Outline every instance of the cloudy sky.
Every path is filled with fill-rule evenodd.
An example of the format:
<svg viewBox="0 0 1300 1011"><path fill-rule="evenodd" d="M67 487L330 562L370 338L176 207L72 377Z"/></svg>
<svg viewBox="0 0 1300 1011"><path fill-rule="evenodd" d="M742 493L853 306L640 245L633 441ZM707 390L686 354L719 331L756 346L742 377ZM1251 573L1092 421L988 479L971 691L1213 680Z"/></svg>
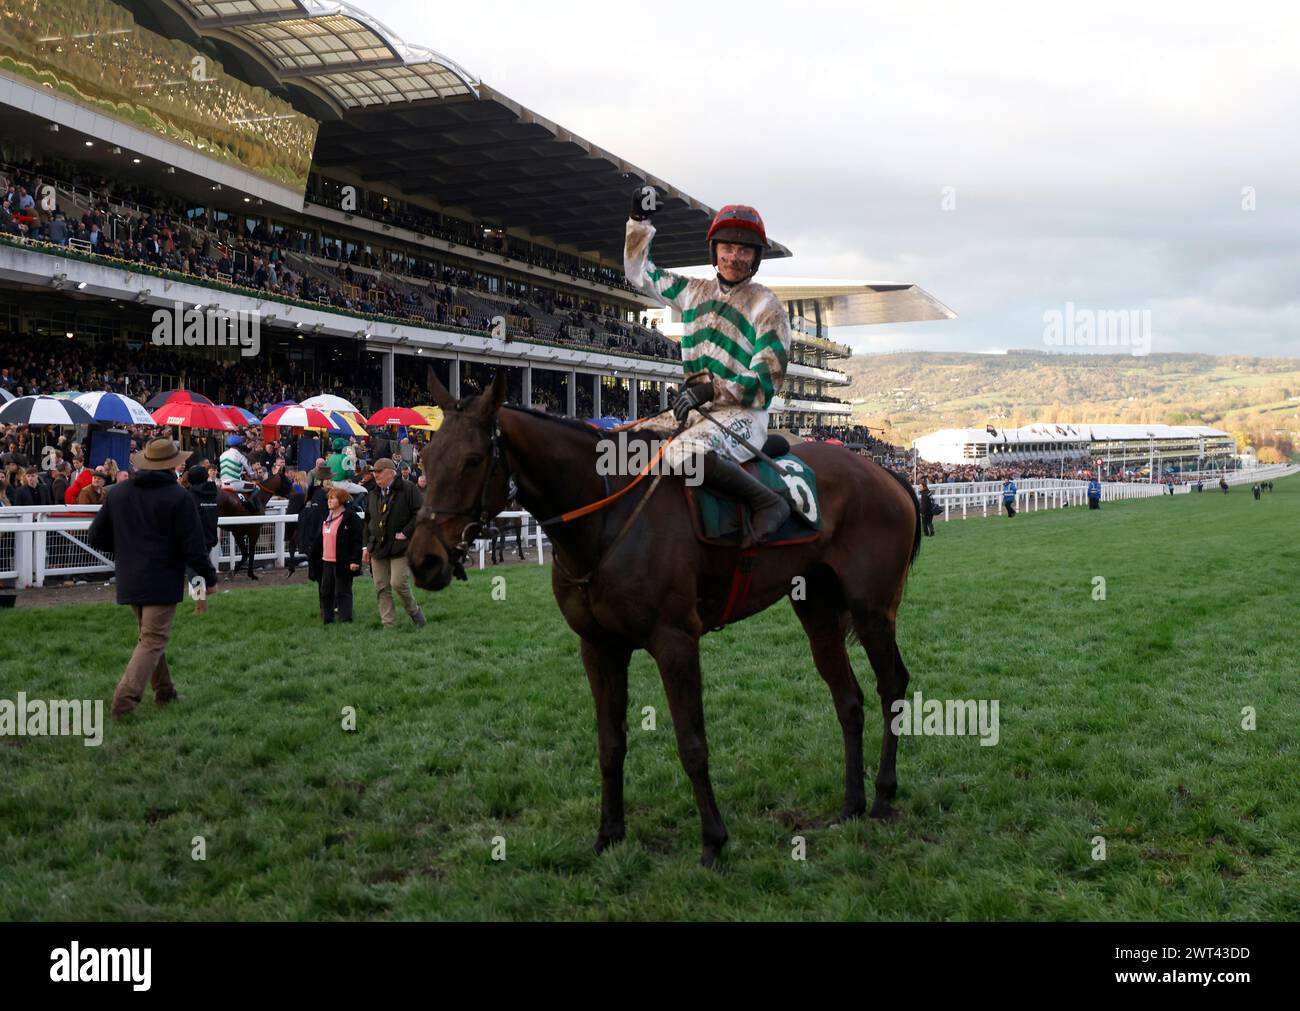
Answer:
<svg viewBox="0 0 1300 1011"><path fill-rule="evenodd" d="M796 257L771 264L771 274L918 283L959 313L954 321L841 330L834 334L861 351L905 349L977 351L1045 347L1045 312L1150 310L1151 350L1300 356L1300 27L1300 9L1291 4L916 2L865 5L818 0L705 4L672 0L634 6L591 0L423 6L406 0L354 0L409 42L437 50L519 102L714 206L751 202Z"/></svg>

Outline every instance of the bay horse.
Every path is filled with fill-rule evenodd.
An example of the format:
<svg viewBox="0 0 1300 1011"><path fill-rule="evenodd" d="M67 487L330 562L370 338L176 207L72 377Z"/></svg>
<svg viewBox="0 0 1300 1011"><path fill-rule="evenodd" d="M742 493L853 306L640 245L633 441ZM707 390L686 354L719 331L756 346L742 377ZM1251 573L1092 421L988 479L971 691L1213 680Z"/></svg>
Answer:
<svg viewBox="0 0 1300 1011"><path fill-rule="evenodd" d="M504 563L505 551L508 538L513 535L516 545L517 556L522 561L525 557L523 542L523 517L512 517L507 519L493 518L483 533L489 538L491 561L493 565ZM517 503L511 499L503 511L518 511Z"/></svg>
<svg viewBox="0 0 1300 1011"><path fill-rule="evenodd" d="M286 515L297 515L303 507L305 494L293 491L293 485L283 470L277 470L265 479L256 481L257 489L251 495L259 508L252 509L236 494L226 489L219 489L217 502L219 518L228 516L249 517L263 514L270 498L279 496L287 499ZM240 558L232 567L231 577L246 564L249 578L253 580L259 579L254 570L255 550L261 527L255 524L241 524L226 528L233 535ZM296 571L296 540L286 532L286 540L289 556L286 562L286 579Z"/></svg>
<svg viewBox="0 0 1300 1011"><path fill-rule="evenodd" d="M694 791L702 827L701 864L714 867L728 838L710 779L702 697L699 646L701 636L723 624L740 550L698 543L680 477L665 476L653 507L638 511L638 502L658 486L648 480L607 507L563 523L550 520L600 501L634 479L601 477L596 467L600 431L585 423L503 404L507 378L501 370L488 392L458 401L431 375L429 385L445 421L421 456L428 489L406 557L418 586L436 591L465 576L463 566L473 534L506 505L508 484L513 478L519 503L546 524L553 545L552 590L564 618L577 635L596 710L602 793L597 852L625 838L623 771L627 747L628 668L633 649L645 649L657 663L671 711L679 757ZM750 591L730 612L729 623L751 617L787 595L808 637L815 665L830 690L842 732L845 768L842 820L866 813L863 746L864 696L849 659L845 641L861 642L873 669L884 723L871 817L888 818L897 788L897 738L891 731L892 705L905 697L910 675L896 643L895 622L909 570L920 548L920 504L906 479L840 446L803 442L791 451L816 473L822 519L821 537L811 543L762 549L752 558Z"/></svg>

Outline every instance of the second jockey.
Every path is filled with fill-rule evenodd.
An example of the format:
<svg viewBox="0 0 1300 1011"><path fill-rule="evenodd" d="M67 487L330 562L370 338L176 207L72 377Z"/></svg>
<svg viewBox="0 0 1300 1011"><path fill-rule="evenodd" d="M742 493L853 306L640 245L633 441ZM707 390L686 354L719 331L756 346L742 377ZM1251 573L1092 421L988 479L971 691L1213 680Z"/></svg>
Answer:
<svg viewBox="0 0 1300 1011"><path fill-rule="evenodd" d="M685 462L688 455L696 455L705 486L750 505L753 542L760 542L775 533L790 514L787 501L738 465L755 455L728 432L760 450L766 439L769 410L782 385L792 343L787 313L774 292L752 280L768 245L763 220L751 206L727 205L715 216L706 239L716 278L690 278L654 266L649 249L656 230L648 218L659 209L660 196L650 185L635 189L625 239L625 273L630 284L662 304L680 309L684 330L681 345L685 382L669 416L652 418L644 427L672 431L674 419L687 425L665 452L665 462L677 472L690 471ZM694 410L705 405L726 431Z"/></svg>
<svg viewBox="0 0 1300 1011"><path fill-rule="evenodd" d="M243 445L242 437L233 433L226 440L226 449L219 458L220 484L222 488L241 495L248 495L256 489L256 484L245 479L250 479L255 482L257 478L247 459L239 447Z"/></svg>

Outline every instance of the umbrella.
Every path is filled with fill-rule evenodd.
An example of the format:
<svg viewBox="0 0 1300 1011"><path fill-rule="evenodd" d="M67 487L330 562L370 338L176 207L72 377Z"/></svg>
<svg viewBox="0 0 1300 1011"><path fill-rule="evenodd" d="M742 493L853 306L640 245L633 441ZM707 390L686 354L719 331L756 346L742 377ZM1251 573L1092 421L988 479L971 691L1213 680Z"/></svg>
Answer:
<svg viewBox="0 0 1300 1011"><path fill-rule="evenodd" d="M233 422L214 405L185 401L175 401L166 404L152 412L153 423L181 428L191 428L230 432L236 431L238 426Z"/></svg>
<svg viewBox="0 0 1300 1011"><path fill-rule="evenodd" d="M211 406L215 406L211 400L202 395L188 390L180 389L172 391L161 392L150 399L145 405L150 411L155 411L166 404L177 402L191 402Z"/></svg>
<svg viewBox="0 0 1300 1011"><path fill-rule="evenodd" d="M622 420L609 416L596 419L589 419L589 424L602 429L612 429L622 424Z"/></svg>
<svg viewBox="0 0 1300 1011"><path fill-rule="evenodd" d="M442 409L436 406L430 406L418 405L412 409L425 417L429 424L422 426L414 426L412 427L427 428L433 431L439 429L443 423L444 417Z"/></svg>
<svg viewBox="0 0 1300 1011"><path fill-rule="evenodd" d="M153 425L154 421L148 410L132 398L119 394L101 391L82 394L73 401L87 410L97 422L145 425Z"/></svg>
<svg viewBox="0 0 1300 1011"><path fill-rule="evenodd" d="M239 426L248 426L261 424L255 414L243 407L228 405L219 405L219 410Z"/></svg>
<svg viewBox="0 0 1300 1011"><path fill-rule="evenodd" d="M0 387L0 404L7 403L17 399L16 396L3 387Z"/></svg>
<svg viewBox="0 0 1300 1011"><path fill-rule="evenodd" d="M74 401L46 396L33 395L14 399L0 410L0 423L20 425L94 425L94 419L87 410Z"/></svg>
<svg viewBox="0 0 1300 1011"><path fill-rule="evenodd" d="M329 431L333 433L366 437L368 434L364 426L364 419L358 420L355 416L345 412L332 412L324 412L335 423Z"/></svg>
<svg viewBox="0 0 1300 1011"><path fill-rule="evenodd" d="M385 407L374 413L365 423L370 426L422 426L427 425L427 420L424 416L412 409L401 407Z"/></svg>
<svg viewBox="0 0 1300 1011"><path fill-rule="evenodd" d="M342 482L333 482L333 487L342 489L352 495L367 493L367 489L362 485L352 482L344 481Z"/></svg>
<svg viewBox="0 0 1300 1011"><path fill-rule="evenodd" d="M321 394L301 402L301 406L320 411L347 412L354 414L361 414L360 410L348 400L334 395Z"/></svg>
<svg viewBox="0 0 1300 1011"><path fill-rule="evenodd" d="M262 419L261 424L267 426L298 428L316 428L328 430L331 426L331 422L328 416L319 410L310 409L295 405L276 409Z"/></svg>

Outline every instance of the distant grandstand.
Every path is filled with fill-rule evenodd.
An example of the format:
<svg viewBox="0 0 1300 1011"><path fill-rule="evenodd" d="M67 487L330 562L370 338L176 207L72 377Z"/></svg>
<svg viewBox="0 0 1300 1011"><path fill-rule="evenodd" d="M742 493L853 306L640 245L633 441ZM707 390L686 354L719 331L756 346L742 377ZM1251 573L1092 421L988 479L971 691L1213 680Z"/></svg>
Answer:
<svg viewBox="0 0 1300 1011"><path fill-rule="evenodd" d="M913 446L922 460L933 463L987 467L1005 467L1054 461L1073 463L1089 461L1106 474L1121 474L1147 470L1154 474L1201 470L1222 470L1231 467L1236 448L1234 436L1206 426L1188 426L1113 424L1040 424L1003 430L992 427L940 430L914 440Z"/></svg>
<svg viewBox="0 0 1300 1011"><path fill-rule="evenodd" d="M14 20L0 71L0 178L16 200L0 220L0 365L8 342L59 342L69 360L109 361L132 393L186 381L213 398L260 410L259 398L330 388L367 407L423 400L430 368L457 396L481 389L497 369L508 369L511 401L579 417L640 417L666 407L681 378L680 349L662 312L624 282L621 253L628 192L647 180L667 193L653 252L663 267L682 267L707 260L704 238L713 208L499 93L451 60L406 42L350 4L312 0L57 0L58 24L41 34L34 0L19 0L3 14ZM850 351L826 336L833 325L951 318L952 313L915 286L831 281L775 282L762 277L789 307L796 343L773 425L803 430L848 422L848 406L831 394L849 379L832 365ZM152 313L178 304L256 314L263 327L261 356L242 363L232 349L188 348L184 359L149 344ZM306 183L295 189L296 168L276 169L276 137L316 138ZM161 54L148 72L132 73L133 52ZM241 131L221 132L231 109L249 110ZM766 262L791 255L775 241Z"/></svg>

